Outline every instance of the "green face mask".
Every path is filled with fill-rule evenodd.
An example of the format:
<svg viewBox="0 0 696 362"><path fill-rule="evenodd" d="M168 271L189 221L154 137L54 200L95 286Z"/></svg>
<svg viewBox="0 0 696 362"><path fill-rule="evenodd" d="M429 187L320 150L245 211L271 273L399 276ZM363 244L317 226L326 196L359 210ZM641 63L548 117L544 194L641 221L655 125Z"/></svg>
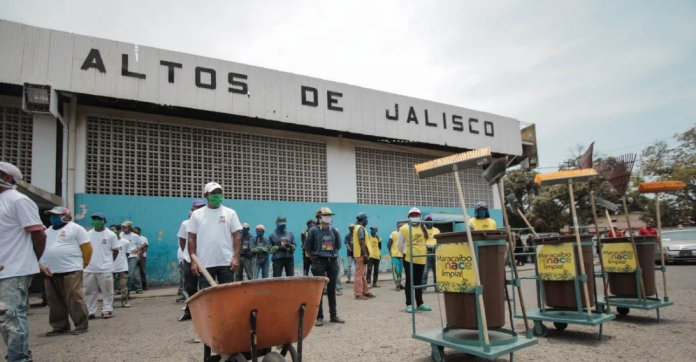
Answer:
<svg viewBox="0 0 696 362"><path fill-rule="evenodd" d="M224 199L224 198L222 194L211 194L208 196L208 200L212 207L219 207L222 203Z"/></svg>
<svg viewBox="0 0 696 362"><path fill-rule="evenodd" d="M95 229L99 229L103 228L105 223L104 220L98 219L97 220L93 220L92 219L91 224Z"/></svg>

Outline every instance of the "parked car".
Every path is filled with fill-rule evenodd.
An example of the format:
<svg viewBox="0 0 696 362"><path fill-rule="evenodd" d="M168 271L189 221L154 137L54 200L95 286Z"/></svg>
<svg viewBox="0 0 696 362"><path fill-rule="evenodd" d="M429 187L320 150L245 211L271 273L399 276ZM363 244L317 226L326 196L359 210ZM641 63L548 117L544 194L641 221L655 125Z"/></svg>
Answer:
<svg viewBox="0 0 696 362"><path fill-rule="evenodd" d="M696 261L696 229L684 229L680 230L664 231L662 234L662 243L665 248L665 262L686 261ZM659 246L656 247L655 259L658 264L661 259L661 252Z"/></svg>

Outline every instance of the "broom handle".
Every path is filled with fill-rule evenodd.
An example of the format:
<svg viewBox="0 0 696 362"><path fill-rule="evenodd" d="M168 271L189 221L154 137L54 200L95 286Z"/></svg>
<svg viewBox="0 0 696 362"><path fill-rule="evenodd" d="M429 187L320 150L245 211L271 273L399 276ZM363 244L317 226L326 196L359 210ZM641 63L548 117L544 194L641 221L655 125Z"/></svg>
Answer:
<svg viewBox="0 0 696 362"><path fill-rule="evenodd" d="M661 261L663 281L664 292L663 301L669 301L668 294L666 272L664 271L665 263L665 253L664 248L662 242L662 236L661 221L660 206L659 193L655 193L656 207L656 215L658 231L658 241L661 252Z"/></svg>
<svg viewBox="0 0 696 362"><path fill-rule="evenodd" d="M462 189L458 172L456 165L453 168L454 174L460 205L463 213L465 224L465 228L467 236L467 240L472 257L472 262L474 269L477 287L481 285L477 258L471 232L469 225L469 218L466 211L466 207ZM484 331L484 341L486 346L490 345L490 344L485 307L482 294L478 294L477 296L480 308L482 326Z"/></svg>
<svg viewBox="0 0 696 362"><path fill-rule="evenodd" d="M595 224L595 232L597 239L598 255L602 274L603 288L607 307L608 311L611 308L609 300L607 281L605 277L605 272L603 260L601 253L602 253L600 234L598 225L598 221L596 213L596 207L594 197L594 191L590 189L590 199L592 211L594 226ZM590 182L590 188L593 186Z"/></svg>
<svg viewBox="0 0 696 362"><path fill-rule="evenodd" d="M632 231L632 229L630 221L630 217L627 205L626 197L624 194L622 197L622 201L626 218L628 229L630 241L632 245L633 250L637 268L641 268L636 246ZM642 272L639 280L640 282L641 292L638 296L640 300L642 294L643 299L645 299L646 295L645 285L644 280L644 275Z"/></svg>
<svg viewBox="0 0 696 362"><path fill-rule="evenodd" d="M617 237L616 232L613 226L611 218L608 210L606 209L605 208L605 212L607 219L609 227L613 235L613 237Z"/></svg>
<svg viewBox="0 0 696 362"><path fill-rule="evenodd" d="M195 263L199 271L205 278L211 286L217 286L218 284L211 276L195 254L191 254L191 259L193 263Z"/></svg>
<svg viewBox="0 0 696 362"><path fill-rule="evenodd" d="M538 235L533 227L524 215L518 207L516 210L518 214L523 220L527 226L528 226L534 237L534 238L538 239L539 238Z"/></svg>
<svg viewBox="0 0 696 362"><path fill-rule="evenodd" d="M515 279L519 281L519 276L517 267L516 263L514 259L514 255L513 251L514 245L512 234L509 223L508 218L506 207L502 207L503 211L503 216L504 222L508 236L508 252L514 275ZM528 334L529 333L529 329L525 305L522 293L521 286L517 285L517 290L520 300L521 308L523 316L525 327L525 333ZM503 187L501 182L498 182L497 185L499 197L501 201L502 205L506 204L503 197ZM510 316L511 320L514 316Z"/></svg>
<svg viewBox="0 0 696 362"><path fill-rule="evenodd" d="M568 184L569 188L569 194L574 227L577 247L578 254L579 258L581 275L584 275L587 279L584 263L584 258L581 241L578 224L577 217L577 213L575 203L574 193L572 180L570 180ZM588 317L591 316L591 308L587 283L587 280L582 282L585 295L586 308Z"/></svg>

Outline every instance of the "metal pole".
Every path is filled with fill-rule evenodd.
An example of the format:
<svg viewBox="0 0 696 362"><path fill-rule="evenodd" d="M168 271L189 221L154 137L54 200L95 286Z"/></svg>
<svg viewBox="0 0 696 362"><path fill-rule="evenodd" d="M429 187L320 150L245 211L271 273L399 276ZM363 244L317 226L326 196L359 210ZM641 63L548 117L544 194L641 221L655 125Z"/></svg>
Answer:
<svg viewBox="0 0 696 362"><path fill-rule="evenodd" d="M666 273L665 268L665 253L662 241L661 215L660 210L660 204L659 193L655 193L656 207L656 215L658 231L658 238L657 238L661 252L661 261L663 281L664 293L663 297L663 301L669 301L667 283Z"/></svg>
<svg viewBox="0 0 696 362"><path fill-rule="evenodd" d="M640 265L640 261L638 257L637 249L633 235L630 221L630 217L628 209L625 195L622 196L622 201L626 218L628 229L630 241L632 245L633 250L637 268L642 269ZM639 281L640 283L641 292L638 296L640 301L642 294L642 299L645 299L646 295L645 296L646 289L645 291L644 276L642 272L641 273Z"/></svg>
<svg viewBox="0 0 696 362"><path fill-rule="evenodd" d="M601 244L600 235L597 216L596 215L596 207L594 197L594 192L592 189L592 183L589 184L590 190L590 199L592 211L593 220L595 227L595 232L597 239L598 256L600 261L600 266L602 274L603 287L607 309L611 307L610 306L607 281L605 277L605 273L603 261L601 253Z"/></svg>
<svg viewBox="0 0 696 362"><path fill-rule="evenodd" d="M584 263L584 258L578 224L577 217L577 213L575 203L574 193L572 180L570 180L568 184L569 190L571 208L573 221L575 232L578 255L580 266L581 274L587 278ZM583 280L583 288L585 295L585 299L588 317L592 316L591 315L591 308L588 289L587 284L587 280Z"/></svg>

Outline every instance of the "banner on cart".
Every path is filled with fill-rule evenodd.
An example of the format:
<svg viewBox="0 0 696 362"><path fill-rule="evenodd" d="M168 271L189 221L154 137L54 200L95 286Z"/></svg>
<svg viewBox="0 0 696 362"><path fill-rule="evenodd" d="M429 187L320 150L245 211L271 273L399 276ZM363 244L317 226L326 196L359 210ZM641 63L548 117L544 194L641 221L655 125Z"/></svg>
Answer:
<svg viewBox="0 0 696 362"><path fill-rule="evenodd" d="M631 273L636 271L637 265L632 245L628 243L610 243L602 244L602 253L601 255L605 272L610 273Z"/></svg>
<svg viewBox="0 0 696 362"><path fill-rule="evenodd" d="M476 277L473 260L469 247L467 243L455 243L451 244L442 244L437 246L436 253L436 263L437 283L439 288L445 292L466 293L470 293L474 291L476 286Z"/></svg>
<svg viewBox="0 0 696 362"><path fill-rule="evenodd" d="M537 265L538 269L538 274L541 280L552 281L564 281L573 280L576 276L575 257L572 243L564 243L560 244L551 244L538 246L536 250Z"/></svg>

